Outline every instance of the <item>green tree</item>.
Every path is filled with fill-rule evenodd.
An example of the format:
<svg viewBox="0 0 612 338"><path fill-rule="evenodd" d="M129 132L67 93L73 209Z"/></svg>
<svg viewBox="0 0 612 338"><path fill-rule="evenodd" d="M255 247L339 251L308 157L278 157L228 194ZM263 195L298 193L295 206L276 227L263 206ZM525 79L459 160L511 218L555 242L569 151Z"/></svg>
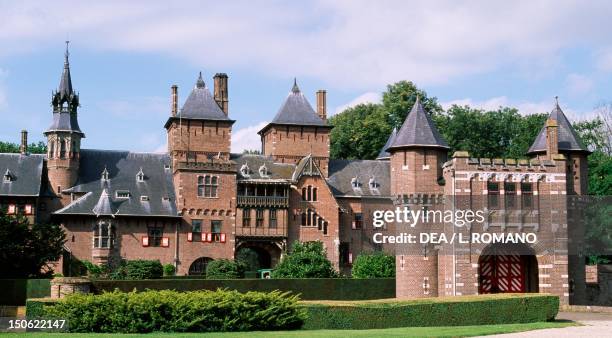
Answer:
<svg viewBox="0 0 612 338"><path fill-rule="evenodd" d="M388 278L395 277L395 256L390 255L383 252L377 252L369 254L365 253L358 255L353 264L352 271L352 276L355 278Z"/></svg>
<svg viewBox="0 0 612 338"><path fill-rule="evenodd" d="M385 143L392 129L387 122L386 115L381 106L377 104L360 104L330 118L329 123L334 126L331 132L331 150L331 158L359 159L375 159L378 154Z"/></svg>
<svg viewBox="0 0 612 338"><path fill-rule="evenodd" d="M241 262L244 266L246 271L257 271L260 267L259 256L256 251L250 248L241 248L236 254L235 259L237 262Z"/></svg>
<svg viewBox="0 0 612 338"><path fill-rule="evenodd" d="M58 225L46 224L29 224L25 218L6 215L2 213L0 216L0 266L3 278L27 278L51 276L53 273L52 268L48 263L56 261L60 258L65 240L65 233Z"/></svg>
<svg viewBox="0 0 612 338"><path fill-rule="evenodd" d="M435 97L429 97L425 91L416 87L414 83L404 80L387 86L387 90L383 93L382 100L382 106L387 115L388 121L391 127L390 130L394 127L400 128L409 112L415 103L417 96L419 96L421 102L426 111L433 115L444 112L442 108Z"/></svg>
<svg viewBox="0 0 612 338"><path fill-rule="evenodd" d="M0 142L0 153L20 153L19 145L14 143L8 142ZM37 143L31 143L28 147L28 152L35 154L44 154L47 150L45 142L39 142Z"/></svg>
<svg viewBox="0 0 612 338"><path fill-rule="evenodd" d="M206 279L231 279L244 278L244 273L245 267L242 262L226 259L220 259L211 261L207 264L206 273Z"/></svg>
<svg viewBox="0 0 612 338"><path fill-rule="evenodd" d="M322 242L318 241L301 243L297 241L293 243L292 252L285 256L272 272L272 278L333 278L338 276L331 263L327 258Z"/></svg>

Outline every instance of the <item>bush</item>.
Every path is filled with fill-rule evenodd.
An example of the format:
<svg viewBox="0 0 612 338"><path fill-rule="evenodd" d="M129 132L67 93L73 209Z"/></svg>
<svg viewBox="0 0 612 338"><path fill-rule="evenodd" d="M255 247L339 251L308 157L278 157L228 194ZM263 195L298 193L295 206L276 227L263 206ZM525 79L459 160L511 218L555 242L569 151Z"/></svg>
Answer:
<svg viewBox="0 0 612 338"><path fill-rule="evenodd" d="M331 278L339 276L334 269L332 264L327 258L322 242L318 241L312 242L306 242L302 243L297 241L293 245L292 252L284 257L272 273L272 278Z"/></svg>
<svg viewBox="0 0 612 338"><path fill-rule="evenodd" d="M236 253L235 260L239 262L243 263L245 267L245 271L256 271L260 268L259 255L253 249L249 248L242 248Z"/></svg>
<svg viewBox="0 0 612 338"><path fill-rule="evenodd" d="M159 331L168 332L252 331L297 329L301 327L305 318L305 312L298 306L298 297L276 291L268 293L254 292L241 293L227 290L183 292L167 291L153 291L124 293L117 291L100 295L82 294L73 294L51 306L38 306L37 310L50 318L63 318L68 320L70 332L139 333L146 333Z"/></svg>
<svg viewBox="0 0 612 338"><path fill-rule="evenodd" d="M111 279L157 279L163 277L163 267L159 260L132 260L130 261L122 261L119 265L110 275Z"/></svg>
<svg viewBox="0 0 612 338"><path fill-rule="evenodd" d="M457 326L541 322L553 320L558 312L559 304L558 296L538 294L499 294L495 295L464 296L448 298L435 298L405 301L392 300L383 302L379 301L369 302L365 301L357 302L330 302L306 303L302 306L307 310L307 319L304 325L304 329L375 329L399 327Z"/></svg>
<svg viewBox="0 0 612 338"><path fill-rule="evenodd" d="M174 276L175 274L175 266L172 264L166 264L164 265L163 266L163 276Z"/></svg>
<svg viewBox="0 0 612 338"><path fill-rule="evenodd" d="M100 277L105 271L104 267L99 265L97 265L89 261L85 260L81 262L82 264L85 268L87 275L87 276L91 277L96 278Z"/></svg>
<svg viewBox="0 0 612 338"><path fill-rule="evenodd" d="M395 277L395 257L383 252L378 252L370 254L360 254L353 263L352 272L352 276L355 278L390 278Z"/></svg>
<svg viewBox="0 0 612 338"><path fill-rule="evenodd" d="M244 273L245 267L242 262L237 262L232 260L224 259L217 259L219 260L214 260L208 263L206 269L206 279L231 279L244 278Z"/></svg>

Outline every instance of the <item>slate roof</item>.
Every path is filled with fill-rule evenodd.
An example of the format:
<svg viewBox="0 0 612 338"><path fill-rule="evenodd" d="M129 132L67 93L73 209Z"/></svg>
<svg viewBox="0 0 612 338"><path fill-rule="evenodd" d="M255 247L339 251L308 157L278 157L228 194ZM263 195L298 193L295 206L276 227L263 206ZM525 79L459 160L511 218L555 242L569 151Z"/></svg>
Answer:
<svg viewBox="0 0 612 338"><path fill-rule="evenodd" d="M54 112L53 117L52 124L50 125L45 133L54 131L58 131L75 132L83 134L78 124L77 113L72 113L65 111L60 112Z"/></svg>
<svg viewBox="0 0 612 338"><path fill-rule="evenodd" d="M395 126L389 137L384 146L383 146L376 159L379 160L386 160L390 158L390 153L385 149L387 149L392 145L395 140L397 136L397 129Z"/></svg>
<svg viewBox="0 0 612 338"><path fill-rule="evenodd" d="M391 146L385 150L396 148L418 146L433 147L449 149L447 142L443 138L438 131L429 115L424 109L418 97L412 109L398 132L396 137Z"/></svg>
<svg viewBox="0 0 612 338"><path fill-rule="evenodd" d="M274 124L281 125L317 126L331 128L326 121L319 117L297 85L295 80L291 91L273 119L271 123L259 131L260 134L266 130L269 126Z"/></svg>
<svg viewBox="0 0 612 338"><path fill-rule="evenodd" d="M262 155L250 154L231 154L230 157L232 161L236 162L238 171L238 180L290 180L295 168L294 164L275 163L272 157ZM247 165L249 174L246 176L241 173L241 169L243 165ZM259 169L265 164L267 175L262 176Z"/></svg>
<svg viewBox="0 0 612 338"><path fill-rule="evenodd" d="M142 153L135 153L124 151L113 151L81 149L79 177L75 186L65 191L84 195L64 208L54 212L61 215L78 214L93 215L111 213L115 215L136 216L151 216L178 217L176 209L170 157L166 154ZM126 191L130 194L129 198L117 198L117 191ZM136 177L141 169L145 176L143 182L138 182ZM109 172L109 180L102 180L102 173L105 169ZM103 192L106 188L108 192L108 204L106 201ZM147 196L148 200L141 200L141 196Z"/></svg>
<svg viewBox="0 0 612 338"><path fill-rule="evenodd" d="M584 146L567 118L557 103L555 107L550 114L549 118L557 121L558 127L558 147L560 151L576 151L589 152L589 150ZM537 153L546 151L546 124L539 133L534 142L528 150L527 154Z"/></svg>
<svg viewBox="0 0 612 338"><path fill-rule="evenodd" d="M30 154L26 155L9 153L0 153L0 174L3 174L0 178L0 196L39 196L41 193L41 182L44 158L44 155L36 154ZM11 182L5 182L3 176L8 172L11 177Z"/></svg>
<svg viewBox="0 0 612 338"><path fill-rule="evenodd" d="M330 160L329 165L329 171L328 184L330 185L335 196L361 196L365 197L378 196L386 197L390 196L390 164L388 161L366 160ZM373 189L370 185L370 179L377 183L378 187ZM353 179L356 179L359 184L358 188L353 187Z"/></svg>
<svg viewBox="0 0 612 338"><path fill-rule="evenodd" d="M58 92L62 99L67 99L74 93L72 85L71 78L69 63L69 53L67 48L66 50L64 63L64 67L60 81L60 84L58 88Z"/></svg>

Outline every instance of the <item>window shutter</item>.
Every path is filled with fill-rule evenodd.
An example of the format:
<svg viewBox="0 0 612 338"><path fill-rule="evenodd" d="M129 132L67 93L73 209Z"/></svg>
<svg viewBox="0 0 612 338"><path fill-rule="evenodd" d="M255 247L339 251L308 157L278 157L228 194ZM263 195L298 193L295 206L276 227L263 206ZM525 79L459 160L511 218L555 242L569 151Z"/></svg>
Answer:
<svg viewBox="0 0 612 338"><path fill-rule="evenodd" d="M353 263L353 257L352 253L349 252L348 257L348 263L351 264Z"/></svg>
<svg viewBox="0 0 612 338"><path fill-rule="evenodd" d="M190 242L192 242L193 238L193 233L191 232L190 231L187 235L187 240Z"/></svg>
<svg viewBox="0 0 612 338"><path fill-rule="evenodd" d="M167 237L163 237L162 240L162 247L169 247L169 238Z"/></svg>
<svg viewBox="0 0 612 338"><path fill-rule="evenodd" d="M8 207L8 210L7 214L15 214L16 210L16 206L14 204L10 204Z"/></svg>
<svg viewBox="0 0 612 338"><path fill-rule="evenodd" d="M204 232L202 232L201 236L201 240L202 242L206 242L207 240L208 233Z"/></svg>
<svg viewBox="0 0 612 338"><path fill-rule="evenodd" d="M221 243L225 243L226 241L226 235L225 233L221 233L220 236L220 241Z"/></svg>
<svg viewBox="0 0 612 338"><path fill-rule="evenodd" d="M149 245L149 237L147 236L143 236L141 242L142 240L142 246L144 247L148 247Z"/></svg>
<svg viewBox="0 0 612 338"><path fill-rule="evenodd" d="M210 243L211 241L212 243L212 233L207 233L206 236L206 241Z"/></svg>
<svg viewBox="0 0 612 338"><path fill-rule="evenodd" d="M27 204L26 206L25 204L25 214L27 215L31 215L32 213L32 206L31 204Z"/></svg>
<svg viewBox="0 0 612 338"><path fill-rule="evenodd" d="M352 229L356 229L356 222L354 221L352 221Z"/></svg>

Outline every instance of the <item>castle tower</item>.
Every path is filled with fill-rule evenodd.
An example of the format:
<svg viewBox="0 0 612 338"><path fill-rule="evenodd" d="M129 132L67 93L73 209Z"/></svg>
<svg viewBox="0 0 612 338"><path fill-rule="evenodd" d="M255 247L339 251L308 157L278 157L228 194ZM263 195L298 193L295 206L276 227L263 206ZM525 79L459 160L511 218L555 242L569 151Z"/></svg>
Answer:
<svg viewBox="0 0 612 338"><path fill-rule="evenodd" d="M57 91L52 94L53 119L51 125L44 133L47 139L47 158L48 176L51 190L59 195L62 190L72 187L75 184L78 177L81 139L85 137L78 124L77 112L79 105L79 95L73 90L70 72L69 60L68 41L67 42L64 63L64 67L59 86Z"/></svg>
<svg viewBox="0 0 612 338"><path fill-rule="evenodd" d="M446 159L449 147L437 130L432 120L417 97L415 104L401 127L395 136L392 134L389 140L392 144L386 148L390 161L391 195L396 199L396 207L419 210L432 209L438 206L433 205L431 195L441 195L445 189L441 181L442 173L442 166ZM439 285L444 285L443 281L438 282L439 272L439 265L445 265L444 261L439 261L437 249L432 245L415 245L400 246L396 253L396 288L398 297L427 297L438 296ZM418 223L413 229L407 229L400 225L396 228L398 232L412 231L418 236L418 232L427 232L429 224ZM386 154L381 154L384 159Z"/></svg>
<svg viewBox="0 0 612 338"><path fill-rule="evenodd" d="M276 161L284 163L297 163L304 157L310 154L317 164L323 174L327 177L330 149L330 143L329 134L332 127L327 124L326 115L326 92L322 90L317 92L317 113L312 107L297 85L295 80L292 90L272 121L258 132L262 141L262 154L274 157Z"/></svg>
<svg viewBox="0 0 612 338"><path fill-rule="evenodd" d="M395 126L385 144L379 153L376 159L379 160L390 160L390 153L386 150L392 145L395 140L397 136L397 129Z"/></svg>

